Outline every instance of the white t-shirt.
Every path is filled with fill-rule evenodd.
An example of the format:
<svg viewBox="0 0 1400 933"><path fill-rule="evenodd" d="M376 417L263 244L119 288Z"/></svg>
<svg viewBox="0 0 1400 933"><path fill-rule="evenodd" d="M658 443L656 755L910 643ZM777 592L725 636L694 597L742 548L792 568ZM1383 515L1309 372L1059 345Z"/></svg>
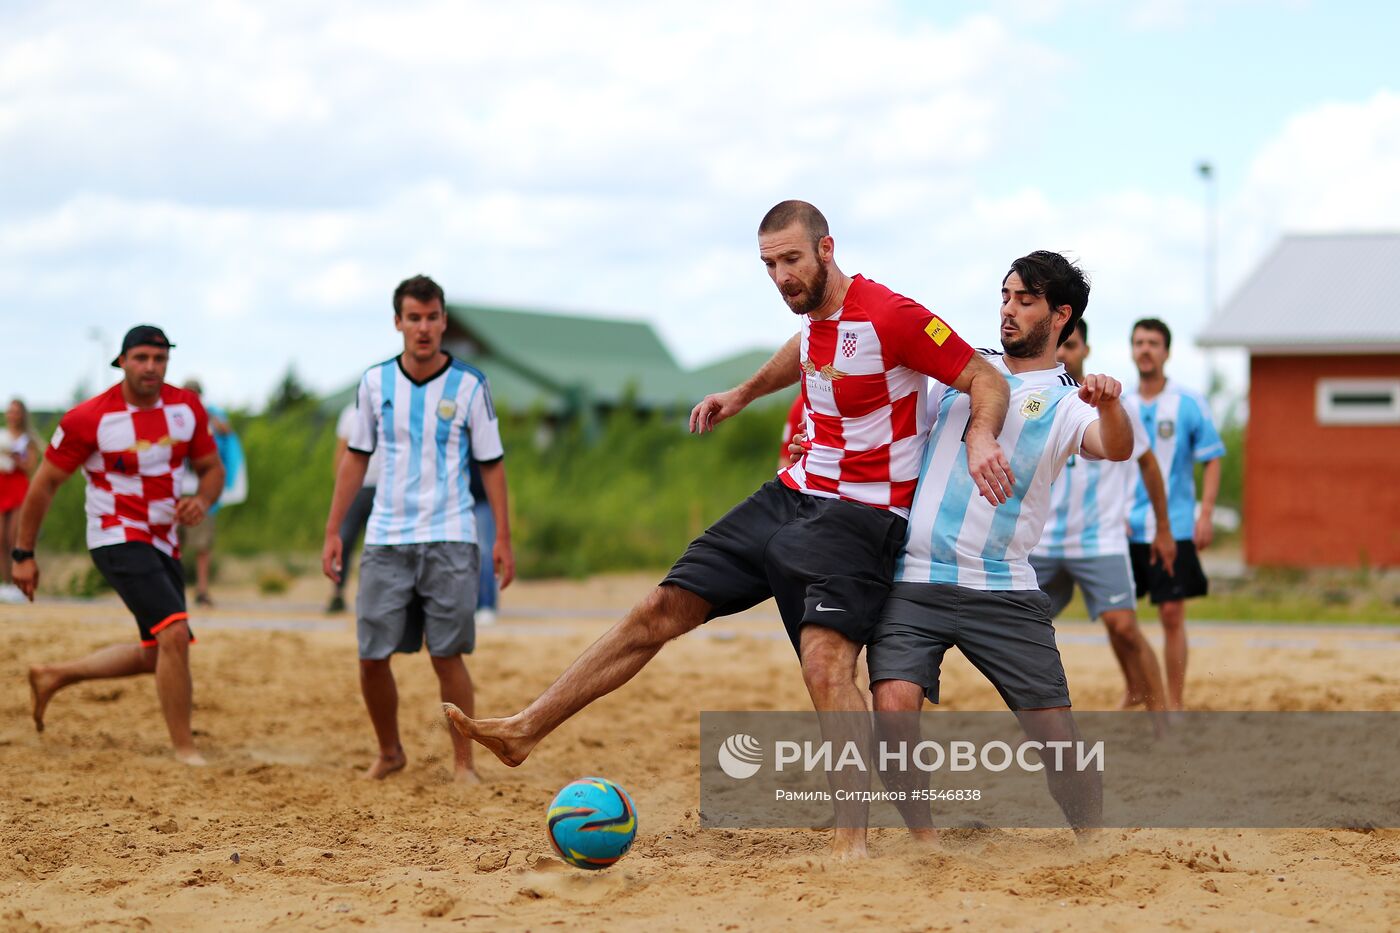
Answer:
<svg viewBox="0 0 1400 933"><path fill-rule="evenodd" d="M441 371L423 382L415 382L404 372L397 357L370 368L361 379L348 447L363 453L383 452L383 465L365 535L366 546L444 542L476 542L469 478L469 459L491 464L504 456L499 429L486 378L479 370L449 356Z"/></svg>
<svg viewBox="0 0 1400 933"><path fill-rule="evenodd" d="M1050 515L1040 542L1033 551L1034 556L1052 558L1081 558L1128 553L1127 522L1129 506L1140 470L1139 459L1152 449L1144 425L1132 407L1125 405L1132 426L1134 442L1132 455L1127 462L1092 460L1076 455L1071 456L1051 489Z"/></svg>
<svg viewBox="0 0 1400 933"><path fill-rule="evenodd" d="M999 352L980 350L1010 383L1010 401L1005 424L998 440L1010 464L1016 482L1011 499L995 507L982 497L968 472L965 436L971 416L969 395L937 385L928 397L934 422L910 516L908 537L894 578L900 582L953 584L979 590L1036 590L1036 576L1026 557L1039 540L1049 512L1051 483L1071 455L1080 452L1084 433L1099 413L1077 397L1078 385L1061 367L1011 374Z"/></svg>
<svg viewBox="0 0 1400 933"><path fill-rule="evenodd" d="M338 419L336 429L336 437L349 443L352 428L357 415L357 405L353 402L343 409ZM383 455L381 450L376 449L370 456L367 466L363 487L373 487L377 485L382 471Z"/></svg>

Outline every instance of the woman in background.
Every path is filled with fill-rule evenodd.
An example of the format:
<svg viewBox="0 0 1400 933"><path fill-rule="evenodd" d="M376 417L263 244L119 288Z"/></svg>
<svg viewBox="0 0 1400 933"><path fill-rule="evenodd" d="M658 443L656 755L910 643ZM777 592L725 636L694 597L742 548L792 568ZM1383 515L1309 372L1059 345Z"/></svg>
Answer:
<svg viewBox="0 0 1400 933"><path fill-rule="evenodd" d="M37 468L41 444L30 426L28 410L20 399L16 398L10 402L5 414L5 426L0 429L0 603L24 603L24 596L13 583L11 576L11 552L18 523L19 511L29 486L29 478Z"/></svg>

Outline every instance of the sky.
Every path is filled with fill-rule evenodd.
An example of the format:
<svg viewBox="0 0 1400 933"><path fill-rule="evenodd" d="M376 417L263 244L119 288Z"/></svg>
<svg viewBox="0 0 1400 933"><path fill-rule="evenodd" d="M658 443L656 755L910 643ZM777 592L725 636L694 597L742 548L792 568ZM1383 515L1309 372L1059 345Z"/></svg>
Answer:
<svg viewBox="0 0 1400 933"><path fill-rule="evenodd" d="M649 320L685 366L784 341L797 327L758 260L755 227L770 205L793 196L815 202L830 220L840 268L872 278L940 313L975 346L995 346L1000 281L1012 259L1041 247L1070 254L1091 274L1089 369L1131 379L1127 331L1135 318L1158 315L1176 332L1169 374L1202 387L1212 364L1242 391L1242 355L1194 347L1212 303L1207 287L1208 188L1196 165L1213 164L1218 237L1216 301L1224 302L1284 233L1400 229L1400 76L1393 63L1400 3L1222 0L1065 0L634 3L321 2L81 3L5 0L0 12L0 394L55 408L116 380L108 364L129 325L156 322L175 343L169 379L201 378L209 398L233 407L261 407L290 366L313 391L333 392L400 347L389 300L396 282L419 271L436 277L451 300Z"/></svg>

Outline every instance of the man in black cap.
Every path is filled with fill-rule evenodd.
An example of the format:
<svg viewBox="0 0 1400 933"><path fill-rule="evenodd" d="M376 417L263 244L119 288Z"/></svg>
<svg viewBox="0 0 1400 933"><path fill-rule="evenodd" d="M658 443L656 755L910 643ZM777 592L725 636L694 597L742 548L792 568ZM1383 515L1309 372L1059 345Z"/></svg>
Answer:
<svg viewBox="0 0 1400 933"><path fill-rule="evenodd" d="M160 328L144 324L129 330L112 365L125 371L122 381L63 415L23 503L13 557L15 583L32 602L40 576L34 550L40 527L58 487L80 466L86 478L87 543L96 566L134 615L140 632L140 643L110 646L74 661L31 666L29 676L35 728L43 731L45 709L57 690L82 681L154 673L163 714L177 759L192 766L206 763L193 744L191 726L192 686L187 647L194 641L188 622L176 527L200 524L223 489L224 474L205 412L197 394L164 383L171 344ZM182 477L191 467L198 477L198 490L191 496L179 497Z"/></svg>

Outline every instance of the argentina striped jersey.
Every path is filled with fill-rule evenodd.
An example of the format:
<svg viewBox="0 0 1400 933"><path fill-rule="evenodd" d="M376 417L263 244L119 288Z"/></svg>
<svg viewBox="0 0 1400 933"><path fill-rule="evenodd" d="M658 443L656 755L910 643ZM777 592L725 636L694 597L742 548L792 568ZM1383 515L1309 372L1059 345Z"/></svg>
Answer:
<svg viewBox="0 0 1400 933"><path fill-rule="evenodd" d="M1173 539L1189 540L1194 534L1196 493L1194 470L1195 463L1216 459L1224 456L1225 448L1212 419L1207 402L1202 396L1169 380L1162 392L1148 402L1135 392L1125 397L1125 402L1142 420L1163 475ZM1129 537L1132 542L1148 543L1156 533L1156 518L1140 476L1136 480L1129 515Z"/></svg>
<svg viewBox="0 0 1400 933"><path fill-rule="evenodd" d="M1010 374L1000 353L983 350L990 363L1006 376L1011 391L1007 419L998 439L1016 478L1011 499L995 508L980 495L968 471L965 437L970 418L970 396L939 385L929 395L933 427L925 453L909 521L908 537L895 574L898 581L953 584L980 590L1036 590L1036 577L1026 557L1039 539L1049 512L1051 483L1071 454L1079 453L1085 429L1098 418L1098 412L1078 398L1078 386L1062 367Z"/></svg>
<svg viewBox="0 0 1400 933"><path fill-rule="evenodd" d="M451 357L439 372L420 384L407 375L397 357L370 368L361 379L357 396L357 415L351 427L348 448L366 454L383 451L382 469L365 535L366 545L392 545L450 541L473 543L477 540L472 508L474 501L469 488L468 457L488 464L503 457L499 428L486 379L479 370Z"/></svg>
<svg viewBox="0 0 1400 933"><path fill-rule="evenodd" d="M1040 542L1033 551L1033 555L1051 558L1078 558L1128 553L1127 520L1129 504L1139 472L1138 460L1151 449L1143 424L1131 407L1124 405L1133 429L1133 452L1127 461L1092 460L1073 454L1051 486L1050 515Z"/></svg>

